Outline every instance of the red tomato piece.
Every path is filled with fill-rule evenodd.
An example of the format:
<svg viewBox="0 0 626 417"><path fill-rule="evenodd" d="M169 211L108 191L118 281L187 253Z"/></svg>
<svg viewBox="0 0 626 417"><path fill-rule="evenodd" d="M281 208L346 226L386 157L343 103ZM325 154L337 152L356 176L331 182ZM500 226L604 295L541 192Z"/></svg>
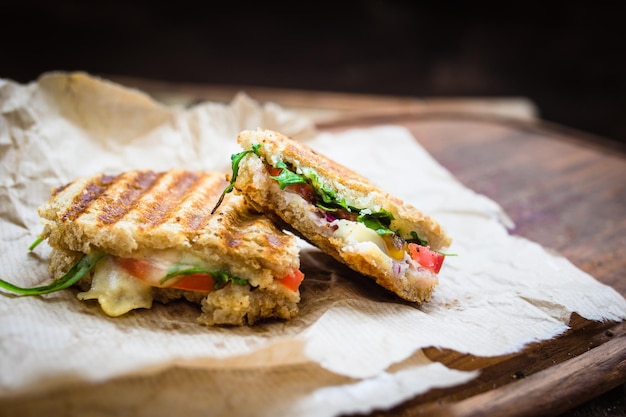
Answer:
<svg viewBox="0 0 626 417"><path fill-rule="evenodd" d="M275 177L280 175L282 171L282 168L278 168L270 166L271 165L266 165L269 175Z"/></svg>
<svg viewBox="0 0 626 417"><path fill-rule="evenodd" d="M163 286L158 282L164 276L166 272L156 267L147 260L127 258L117 258L113 258L117 264L131 275L145 282L150 285L159 287ZM200 273L198 274L183 275L170 279L174 283L170 285L167 281L164 285L166 287L195 291L209 292L214 290L215 282L210 275Z"/></svg>
<svg viewBox="0 0 626 417"><path fill-rule="evenodd" d="M146 260L127 258L122 258L116 257L114 259L115 263L128 272L128 273L137 278L145 281L149 281L149 277L154 273L157 268L153 267L151 263Z"/></svg>
<svg viewBox="0 0 626 417"><path fill-rule="evenodd" d="M182 275L180 279L174 277L173 280L178 279L175 284L172 285L171 288L194 291L210 292L215 290L215 282L211 276L207 274L198 273L196 274Z"/></svg>
<svg viewBox="0 0 626 417"><path fill-rule="evenodd" d="M296 184L291 184L285 188L290 191L298 194L308 202L314 201L315 197L312 186L309 184L300 183Z"/></svg>
<svg viewBox="0 0 626 417"><path fill-rule="evenodd" d="M293 291L297 291L300 285L304 278L304 274L299 270L296 270L282 278L277 280L284 286Z"/></svg>
<svg viewBox="0 0 626 417"><path fill-rule="evenodd" d="M442 266L445 256L432 250L428 247L422 246L415 243L409 243L409 249L411 257L423 267L430 270L435 273L439 272Z"/></svg>
<svg viewBox="0 0 626 417"><path fill-rule="evenodd" d="M315 198L311 184L299 183L297 184L292 184L287 186L286 189L290 191L298 194L308 201L313 201ZM277 177L281 174L283 169L274 167L266 163L266 168L269 175L273 177Z"/></svg>

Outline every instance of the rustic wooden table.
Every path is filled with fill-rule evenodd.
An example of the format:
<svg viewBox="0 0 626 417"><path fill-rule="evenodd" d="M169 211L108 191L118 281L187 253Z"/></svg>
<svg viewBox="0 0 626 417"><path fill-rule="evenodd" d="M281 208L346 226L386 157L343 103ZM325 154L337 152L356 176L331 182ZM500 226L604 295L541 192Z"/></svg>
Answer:
<svg viewBox="0 0 626 417"><path fill-rule="evenodd" d="M393 124L406 126L418 141L445 167L468 187L491 198L500 204L515 223L512 233L526 237L562 254L583 270L626 296L626 258L621 254L626 245L626 145L542 121L533 103L523 98L479 99L419 99L260 88L256 87L176 84L109 76L113 80L142 90L164 103L184 106L203 101L229 102L239 90L261 102L270 101L311 118L320 130L337 131L354 127ZM431 391L400 406L385 415L524 416L538 415L587 416L617 416L626 414L626 323L591 323L574 315L569 333L555 340L534 345L517 354L495 358L475 358L453 352L430 349L425 353L432 359L458 369L482 369L481 376L470 383L453 389Z"/></svg>

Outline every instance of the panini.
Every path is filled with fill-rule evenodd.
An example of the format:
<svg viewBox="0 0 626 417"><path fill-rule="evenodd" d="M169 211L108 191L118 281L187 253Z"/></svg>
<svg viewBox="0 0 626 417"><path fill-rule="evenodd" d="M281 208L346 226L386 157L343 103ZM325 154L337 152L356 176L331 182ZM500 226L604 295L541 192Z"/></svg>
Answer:
<svg viewBox="0 0 626 417"><path fill-rule="evenodd" d="M303 144L274 131L259 129L255 131L244 131L237 137L243 152L232 156L233 168L231 184L224 192L234 190L258 210L271 217L276 223L300 236L354 270L373 279L381 286L407 300L420 303L430 299L433 289L438 283L438 274L445 258L441 251L451 244L451 239L441 225L418 209L383 191L366 178L317 152Z"/></svg>
<svg viewBox="0 0 626 417"><path fill-rule="evenodd" d="M104 175L78 179L53 191L50 199L38 209L45 228L40 236L51 245L50 270L57 281L32 293L42 294L70 286L76 281L83 291L77 294L80 300L96 299L105 313L111 316L118 316L136 308L150 308L154 300L166 302L182 298L201 304L200 323L208 325L233 325L252 324L259 320L269 318L290 319L298 313L299 287L303 275L299 268L299 250L296 238L277 229L270 220L252 210L242 197L235 195L225 197L218 211L210 212L227 183L223 173L213 173L172 170L167 172L131 171L114 176Z"/></svg>

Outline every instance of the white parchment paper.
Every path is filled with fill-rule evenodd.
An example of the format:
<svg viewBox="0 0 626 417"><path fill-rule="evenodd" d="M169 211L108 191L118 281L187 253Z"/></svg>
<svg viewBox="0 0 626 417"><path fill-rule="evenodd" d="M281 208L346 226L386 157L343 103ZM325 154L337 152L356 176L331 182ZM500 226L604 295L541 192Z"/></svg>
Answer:
<svg viewBox="0 0 626 417"><path fill-rule="evenodd" d="M333 134L316 132L310 122L269 103L262 105L241 94L229 104L203 103L189 109L165 107L139 92L81 73L50 73L27 85L0 79L0 275L21 286L33 286L48 280L45 244L33 254L25 250L41 229L35 208L48 198L50 189L80 176L142 168L163 170L175 167L228 171L238 131L260 127L274 129L298 139L355 170L438 219L455 239L450 251L459 255L447 258L432 301L420 307L399 300L302 241L301 264L305 273L300 316L288 322L266 323L250 328L207 328L196 324L197 308L184 303L159 305L114 319L103 315L96 304L78 302L72 289L40 297L19 297L0 293L0 414L22 414L107 415L123 411L138 415L170 415L172 411L188 414L267 416L294 415L328 416L387 408L432 388L462 384L478 373L456 371L429 361L420 350L435 345L484 357L514 352L531 342L552 338L565 331L572 311L591 320L625 320L626 302L618 293L537 244L507 233L507 216L496 203L464 187L442 167L400 126L382 126Z"/></svg>

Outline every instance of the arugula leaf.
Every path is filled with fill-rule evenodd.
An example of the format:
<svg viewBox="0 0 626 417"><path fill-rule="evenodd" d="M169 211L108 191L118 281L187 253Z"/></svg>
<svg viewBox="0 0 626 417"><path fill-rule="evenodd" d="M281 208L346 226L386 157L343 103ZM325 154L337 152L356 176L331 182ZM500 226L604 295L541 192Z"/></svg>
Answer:
<svg viewBox="0 0 626 417"><path fill-rule="evenodd" d="M308 181L310 183L317 198L316 205L320 208L327 211L335 211L339 209L343 209L349 212L356 210L354 207L349 207L344 199L339 200L334 190L331 189L322 184L317 174L310 169L303 170L303 175Z"/></svg>
<svg viewBox="0 0 626 417"><path fill-rule="evenodd" d="M238 285L247 285L250 283L245 279L232 276L226 271L221 270L213 273L211 275L215 281L215 289L217 290L223 287L229 283L227 282L231 282Z"/></svg>
<svg viewBox="0 0 626 417"><path fill-rule="evenodd" d="M178 276L183 275L199 274L202 273L209 274L209 272L199 267L181 268L183 266L180 264L176 264L169 268L167 275L160 280L159 279L159 284L163 284L169 280Z"/></svg>
<svg viewBox="0 0 626 417"><path fill-rule="evenodd" d="M197 266L187 267L187 265L175 264L169 270L167 275L158 282L162 285L169 280L178 276L196 274L208 274L215 282L214 288L217 290L225 286L229 281L239 285L247 285L250 283L245 279L232 276L227 272L222 270L214 271L209 271Z"/></svg>
<svg viewBox="0 0 626 417"><path fill-rule="evenodd" d="M276 167L282 169L281 175L275 177L271 177L277 180L285 178L284 183L280 184L281 190L291 183L309 183L312 187L313 191L317 198L316 206L323 210L328 211L346 210L348 212L359 212L357 220L380 235L392 235L397 234L389 228L394 217L390 212L383 210L377 212L373 212L369 209L359 209L348 205L345 199L339 199L335 191L323 185L319 179L319 176L311 169L303 169L302 174L298 174L289 170L289 168L283 161L279 161ZM411 232L413 240L417 242L425 242L417 237L417 232ZM289 178L290 183L286 183Z"/></svg>
<svg viewBox="0 0 626 417"><path fill-rule="evenodd" d="M281 172L278 176L269 176L278 182L281 189L283 189L290 185L297 184L310 184L317 199L316 205L320 208L327 211L335 211L339 209L343 209L350 212L356 209L347 205L345 199L339 200L333 190L325 186L319 181L319 176L310 170L305 170L301 175L295 172L283 161L281 160L276 163L275 168L280 168Z"/></svg>
<svg viewBox="0 0 626 417"><path fill-rule="evenodd" d="M296 184L307 183L307 180L303 176L296 173L290 170L288 166L280 159L274 168L280 168L281 170L280 174L276 176L269 176L278 182L281 189L283 189L290 185Z"/></svg>
<svg viewBox="0 0 626 417"><path fill-rule="evenodd" d="M314 193L318 198L316 205L320 208L327 211L335 211L339 209L343 209L350 212L359 210L349 206L344 199L339 200L336 195L335 191L323 185L319 179L318 175L308 168L307 170L303 171L303 176L308 179L313 189Z"/></svg>
<svg viewBox="0 0 626 417"><path fill-rule="evenodd" d="M31 243L31 244L28 248L29 251L32 251L44 240L43 237L39 236Z"/></svg>
<svg viewBox="0 0 626 417"><path fill-rule="evenodd" d="M82 279L88 272L92 270L99 260L105 256L104 252L93 252L90 254L84 255L65 275L48 285L30 288L24 288L16 286L4 280L0 279L0 287L20 295L42 295L62 290L70 287Z"/></svg>
<svg viewBox="0 0 626 417"><path fill-rule="evenodd" d="M231 164L232 174L230 184L225 188L211 212L213 215L217 209L221 204L226 194L231 192L234 188L234 184L237 178L239 169L239 165L242 159L247 155L252 153L260 157L261 157L258 148L262 145L258 144L253 144L251 149L247 150L231 155Z"/></svg>
<svg viewBox="0 0 626 417"><path fill-rule="evenodd" d="M391 235L396 233L389 228L391 222L394 218L392 214L386 210L382 210L378 212L373 212L369 209L361 210L357 220L362 223L367 227L375 231L380 235Z"/></svg>
<svg viewBox="0 0 626 417"><path fill-rule="evenodd" d="M316 197L316 206L325 211L331 211L344 210L348 212L359 212L357 220L369 228L376 231L380 235L391 235L396 233L389 228L393 217L390 212L383 210L377 212L373 212L368 209L360 209L348 205L345 199L339 199L335 191L325 186L319 179L319 177L313 170L304 168L301 174L295 172L283 161L281 160L276 163L275 168L280 168L281 172L278 176L269 176L278 182L281 189L294 184L310 184ZM261 158L261 156L258 150L261 144L255 144L248 150L235 154L231 155L232 165L232 176L230 184L224 191L211 213L213 214L221 203L225 195L233 190L238 173L240 161L247 155L253 153ZM405 241L412 243L417 243L426 247L427 242L419 237L415 231L411 231L411 237Z"/></svg>
<svg viewBox="0 0 626 417"><path fill-rule="evenodd" d="M428 242L425 240L420 238L415 231L411 231L411 238L405 240L410 243L416 243L422 246L428 246Z"/></svg>

